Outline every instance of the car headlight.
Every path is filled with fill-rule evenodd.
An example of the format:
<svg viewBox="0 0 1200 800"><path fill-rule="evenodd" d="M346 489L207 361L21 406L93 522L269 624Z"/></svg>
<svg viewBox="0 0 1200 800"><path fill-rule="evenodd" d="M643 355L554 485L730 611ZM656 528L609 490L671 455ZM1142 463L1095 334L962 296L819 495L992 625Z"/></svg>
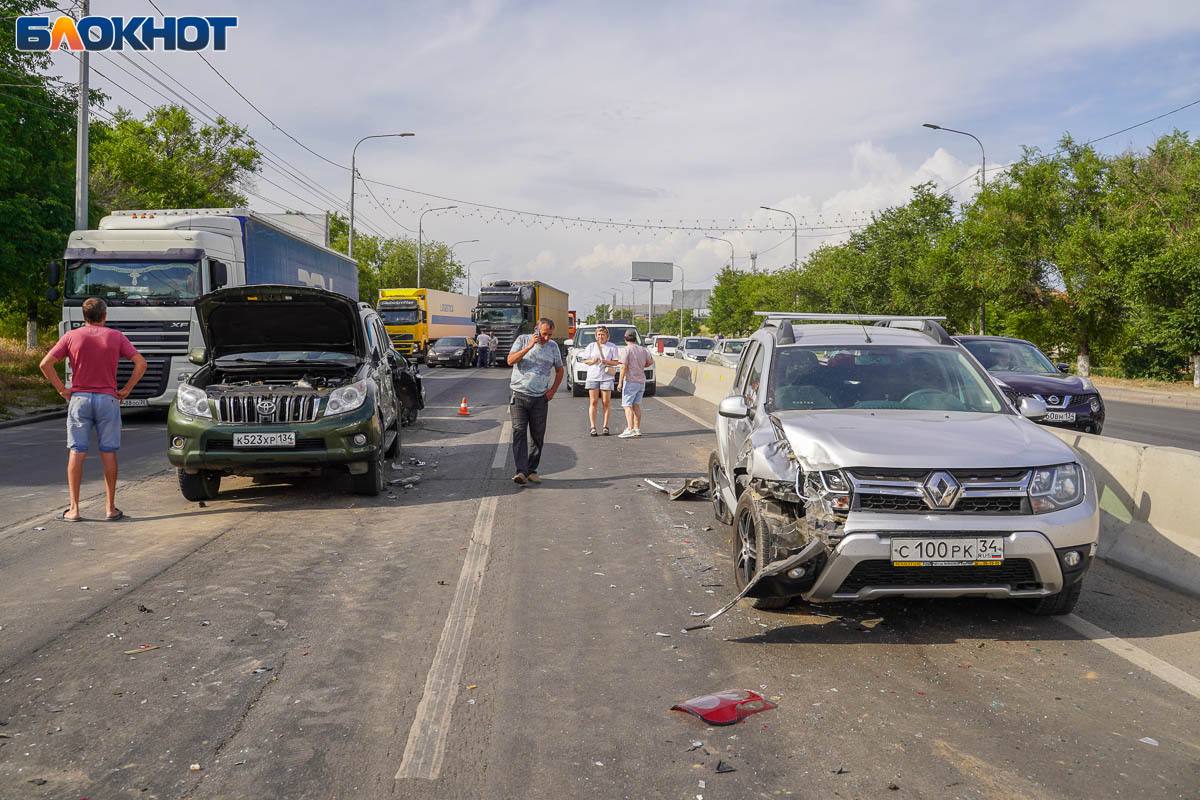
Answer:
<svg viewBox="0 0 1200 800"><path fill-rule="evenodd" d="M324 411L324 416L329 416L348 412L360 408L366 400L368 395L368 382L364 379L353 384L335 389L330 395Z"/></svg>
<svg viewBox="0 0 1200 800"><path fill-rule="evenodd" d="M458 349L454 351L454 356L459 356L463 355L464 351L463 349Z"/></svg>
<svg viewBox="0 0 1200 800"><path fill-rule="evenodd" d="M212 414L207 395L205 391L192 385L184 383L179 386L176 397L176 405L181 412L195 417L212 418Z"/></svg>
<svg viewBox="0 0 1200 800"><path fill-rule="evenodd" d="M1095 387L1093 383L1089 378L1084 377L1079 380L1081 380L1083 389L1087 391L1095 391Z"/></svg>
<svg viewBox="0 0 1200 800"><path fill-rule="evenodd" d="M830 511L839 512L847 512L850 508L851 502L850 485L844 474L839 470L832 470L806 473L801 469L797 477L797 491L801 498L810 497L815 493L827 504ZM807 481L807 493L801 481Z"/></svg>
<svg viewBox="0 0 1200 800"><path fill-rule="evenodd" d="M1083 485L1084 477L1081 467L1075 463L1054 466L1035 468L1029 487L1032 510L1036 513L1044 513L1069 507L1079 503L1083 497Z"/></svg>
<svg viewBox="0 0 1200 800"><path fill-rule="evenodd" d="M1097 396L1092 396L1089 400L1089 406L1093 414L1094 413L1099 413L1102 408L1102 404L1100 398Z"/></svg>

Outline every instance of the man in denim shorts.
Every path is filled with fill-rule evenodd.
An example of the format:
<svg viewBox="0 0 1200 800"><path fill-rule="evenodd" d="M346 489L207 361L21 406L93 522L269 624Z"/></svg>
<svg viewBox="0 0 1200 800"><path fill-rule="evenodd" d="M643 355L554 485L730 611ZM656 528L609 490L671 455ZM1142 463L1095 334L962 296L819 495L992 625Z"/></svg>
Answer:
<svg viewBox="0 0 1200 800"><path fill-rule="evenodd" d="M637 334L631 329L625 333L626 349L621 357L620 388L622 396L622 405L626 416L627 428L617 438L635 438L641 436L642 402L646 386L645 369L654 363L653 357L646 348L637 343Z"/></svg>
<svg viewBox="0 0 1200 800"><path fill-rule="evenodd" d="M39 364L42 373L68 403L67 422L69 507L60 516L64 521L80 521L79 498L84 462L89 449L90 433L96 431L106 487L106 519L113 521L123 518L123 514L115 504L115 492L118 475L117 452L120 448L121 428L120 401L127 397L146 371L147 363L123 333L106 327L107 305L100 298L87 298L81 307L86 325L65 333ZM134 369L126 385L118 391L116 383L117 364L120 358L134 361ZM72 377L71 389L66 388L54 368L64 357L68 359Z"/></svg>

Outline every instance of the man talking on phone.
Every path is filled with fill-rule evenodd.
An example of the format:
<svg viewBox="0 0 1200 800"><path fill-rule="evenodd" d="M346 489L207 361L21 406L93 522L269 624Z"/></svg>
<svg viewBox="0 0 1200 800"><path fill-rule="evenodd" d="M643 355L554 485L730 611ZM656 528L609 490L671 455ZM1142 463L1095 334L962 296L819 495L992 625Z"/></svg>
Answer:
<svg viewBox="0 0 1200 800"><path fill-rule="evenodd" d="M513 480L516 484L540 483L538 472L548 416L548 402L553 398L563 379L564 367L561 352L557 343L553 341L554 322L543 317L538 322L534 333L519 336L513 344L507 357L507 363L512 366L510 412L513 436L512 447L516 470Z"/></svg>

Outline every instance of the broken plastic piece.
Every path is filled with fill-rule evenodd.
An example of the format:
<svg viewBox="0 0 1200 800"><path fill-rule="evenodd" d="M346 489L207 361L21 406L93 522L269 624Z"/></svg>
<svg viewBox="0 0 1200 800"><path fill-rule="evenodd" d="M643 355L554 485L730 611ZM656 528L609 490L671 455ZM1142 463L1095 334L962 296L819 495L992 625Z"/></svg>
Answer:
<svg viewBox="0 0 1200 800"><path fill-rule="evenodd" d="M124 655L133 655L157 649L159 649L160 645L150 644L144 644L134 649L124 651Z"/></svg>
<svg viewBox="0 0 1200 800"><path fill-rule="evenodd" d="M708 480L703 478L687 479L681 487L671 492L669 496L671 500L690 499L695 498L697 499L708 500L709 496L710 485Z"/></svg>
<svg viewBox="0 0 1200 800"><path fill-rule="evenodd" d="M416 475L406 477L393 479L389 481L389 485L400 485L406 487L413 486L421 481L421 476Z"/></svg>
<svg viewBox="0 0 1200 800"><path fill-rule="evenodd" d="M1139 742L1153 746L1159 746L1159 742L1155 739L1147 736L1148 737L1143 737L1138 740Z"/></svg>
<svg viewBox="0 0 1200 800"><path fill-rule="evenodd" d="M741 591L719 610L705 618L704 623L709 624L730 610L757 585L760 580L780 574L811 559L824 546L820 540L814 539L803 549L785 559L781 559L770 563L760 569Z"/></svg>
<svg viewBox="0 0 1200 800"><path fill-rule="evenodd" d="M678 710L693 714L709 724L721 726L734 724L753 714L772 709L777 707L756 692L749 690L727 690L718 693L700 696L672 706L671 710Z"/></svg>
<svg viewBox="0 0 1200 800"><path fill-rule="evenodd" d="M736 768L730 765L722 760L718 760L715 770L717 774L721 774L735 772Z"/></svg>

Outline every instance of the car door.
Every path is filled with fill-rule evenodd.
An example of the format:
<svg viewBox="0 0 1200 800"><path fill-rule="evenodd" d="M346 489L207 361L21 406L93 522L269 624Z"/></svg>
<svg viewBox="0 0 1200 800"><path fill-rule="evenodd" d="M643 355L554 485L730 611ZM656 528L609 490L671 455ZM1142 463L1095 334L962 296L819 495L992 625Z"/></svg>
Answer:
<svg viewBox="0 0 1200 800"><path fill-rule="evenodd" d="M740 455L745 447L754 423L763 376L763 366L766 349L762 342L751 342L747 348L748 352L743 359L736 374L731 396L740 394L751 414L743 419L734 419L718 416L720 459L727 476L735 475Z"/></svg>
<svg viewBox="0 0 1200 800"><path fill-rule="evenodd" d="M367 317L366 325L370 350L370 358L372 375L379 394L379 404L385 428L389 428L396 421L397 411L397 399L391 364L387 358L382 343L388 341L386 332L377 316Z"/></svg>

